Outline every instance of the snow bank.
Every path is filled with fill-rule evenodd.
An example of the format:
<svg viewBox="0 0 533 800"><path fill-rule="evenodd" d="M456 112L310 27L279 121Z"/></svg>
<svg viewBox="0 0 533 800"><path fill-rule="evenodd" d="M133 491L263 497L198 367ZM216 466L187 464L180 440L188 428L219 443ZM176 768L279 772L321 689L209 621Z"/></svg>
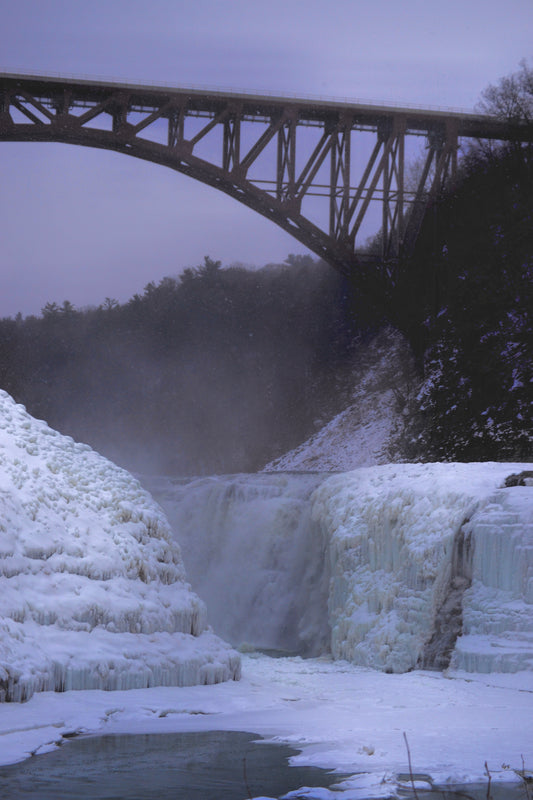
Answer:
<svg viewBox="0 0 533 800"><path fill-rule="evenodd" d="M0 390L0 700L26 700L34 691L91 688L116 689L215 682L239 677L239 656L207 629L205 607L185 581L184 567L164 514L134 478L87 447L57 433L41 421L35 420L4 392Z"/></svg>
<svg viewBox="0 0 533 800"><path fill-rule="evenodd" d="M464 615L465 633L455 665L463 669L526 669L533 665L533 527L513 518L510 496L520 496L531 520L531 487L500 490L498 496L501 509L495 509L491 496L509 474L527 465L487 464L438 464L390 465L359 470L330 478L314 494L313 516L325 526L330 540L330 572L329 619L332 631L331 646L333 657L388 671L403 672L422 664L426 646L436 637L439 615L454 584L453 554L459 536L471 536L473 541L472 588L460 599L458 612ZM481 634L487 637L479 646L485 653L490 635L495 632L522 654L518 659L475 659L473 636ZM499 529L502 512L508 528Z"/></svg>

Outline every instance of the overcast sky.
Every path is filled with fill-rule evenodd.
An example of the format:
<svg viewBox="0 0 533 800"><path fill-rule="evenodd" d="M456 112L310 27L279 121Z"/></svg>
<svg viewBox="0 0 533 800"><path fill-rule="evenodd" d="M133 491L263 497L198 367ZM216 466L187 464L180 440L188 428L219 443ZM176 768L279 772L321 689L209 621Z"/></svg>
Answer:
<svg viewBox="0 0 533 800"><path fill-rule="evenodd" d="M244 0L0 0L2 39L0 71L22 70L168 83L178 86L194 85L386 101L473 108L482 90L533 57L533 0ZM0 316L37 313L46 302L68 299L79 307L102 302L106 296L125 301L147 284L200 263L206 253L224 263L241 262L258 265L283 260L290 252L303 253L306 249L282 230L225 195L166 168L105 151L63 145L1 143L0 166Z"/></svg>

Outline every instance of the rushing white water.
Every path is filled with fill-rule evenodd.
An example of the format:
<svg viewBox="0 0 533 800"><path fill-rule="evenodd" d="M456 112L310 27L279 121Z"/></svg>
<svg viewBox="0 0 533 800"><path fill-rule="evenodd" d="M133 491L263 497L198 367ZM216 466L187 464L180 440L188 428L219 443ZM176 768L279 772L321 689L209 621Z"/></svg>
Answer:
<svg viewBox="0 0 533 800"><path fill-rule="evenodd" d="M325 476L309 474L257 474L204 478L188 482L167 479L145 480L146 485L163 507L179 541L188 578L194 589L207 604L209 621L217 633L234 644L313 655L328 651L330 635L327 608L329 574L325 530L311 515L311 494Z"/></svg>
<svg viewBox="0 0 533 800"><path fill-rule="evenodd" d="M373 467L333 476L302 474L257 474L201 479L185 482L157 478L147 484L165 510L181 546L187 573L193 587L207 604L208 617L216 632L234 643L312 654L330 651L336 659L399 673L418 667L445 668L451 660L455 669L510 672L533 668L533 487L501 488L507 475L527 465L487 464L422 464Z"/></svg>

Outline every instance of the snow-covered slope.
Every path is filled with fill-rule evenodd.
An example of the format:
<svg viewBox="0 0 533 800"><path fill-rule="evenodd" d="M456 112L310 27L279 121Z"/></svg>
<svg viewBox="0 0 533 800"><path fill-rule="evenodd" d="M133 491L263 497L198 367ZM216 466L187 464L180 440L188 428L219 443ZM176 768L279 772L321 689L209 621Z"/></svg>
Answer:
<svg viewBox="0 0 533 800"><path fill-rule="evenodd" d="M350 405L309 439L293 450L265 466L265 471L348 471L356 468L388 463L395 459L395 439L402 432L408 399L417 391L418 383L409 346L401 334L391 328L384 328L371 341L358 347L357 362L353 370L353 391Z"/></svg>
<svg viewBox="0 0 533 800"><path fill-rule="evenodd" d="M180 552L163 513L135 479L87 447L57 433L41 421L35 420L5 392L0 391L0 700L24 700L35 691L92 688L117 689L215 682L239 677L240 657L207 628L205 606L187 585Z"/></svg>

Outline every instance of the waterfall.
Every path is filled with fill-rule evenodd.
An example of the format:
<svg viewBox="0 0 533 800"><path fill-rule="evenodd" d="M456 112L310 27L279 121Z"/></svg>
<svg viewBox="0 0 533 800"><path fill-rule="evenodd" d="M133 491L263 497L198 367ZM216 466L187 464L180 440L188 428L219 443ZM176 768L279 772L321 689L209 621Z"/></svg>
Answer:
<svg viewBox="0 0 533 800"><path fill-rule="evenodd" d="M148 479L144 483L164 508L181 548L188 580L207 605L209 621L217 634L236 645L310 655L329 652L335 658L386 671L401 672L416 668L454 669L489 672L533 669L533 486L504 486L509 472L524 465L488 464L410 464L370 467L339 474L265 473L188 480Z"/></svg>
<svg viewBox="0 0 533 800"><path fill-rule="evenodd" d="M260 473L253 475L220 476L189 481L166 479L146 479L145 483L164 510L178 538L188 579L207 605L209 621L218 635L237 645L315 656L329 650L330 635L327 610L327 597L329 580L326 537L323 527L311 517L311 494L324 479L325 475Z"/></svg>

